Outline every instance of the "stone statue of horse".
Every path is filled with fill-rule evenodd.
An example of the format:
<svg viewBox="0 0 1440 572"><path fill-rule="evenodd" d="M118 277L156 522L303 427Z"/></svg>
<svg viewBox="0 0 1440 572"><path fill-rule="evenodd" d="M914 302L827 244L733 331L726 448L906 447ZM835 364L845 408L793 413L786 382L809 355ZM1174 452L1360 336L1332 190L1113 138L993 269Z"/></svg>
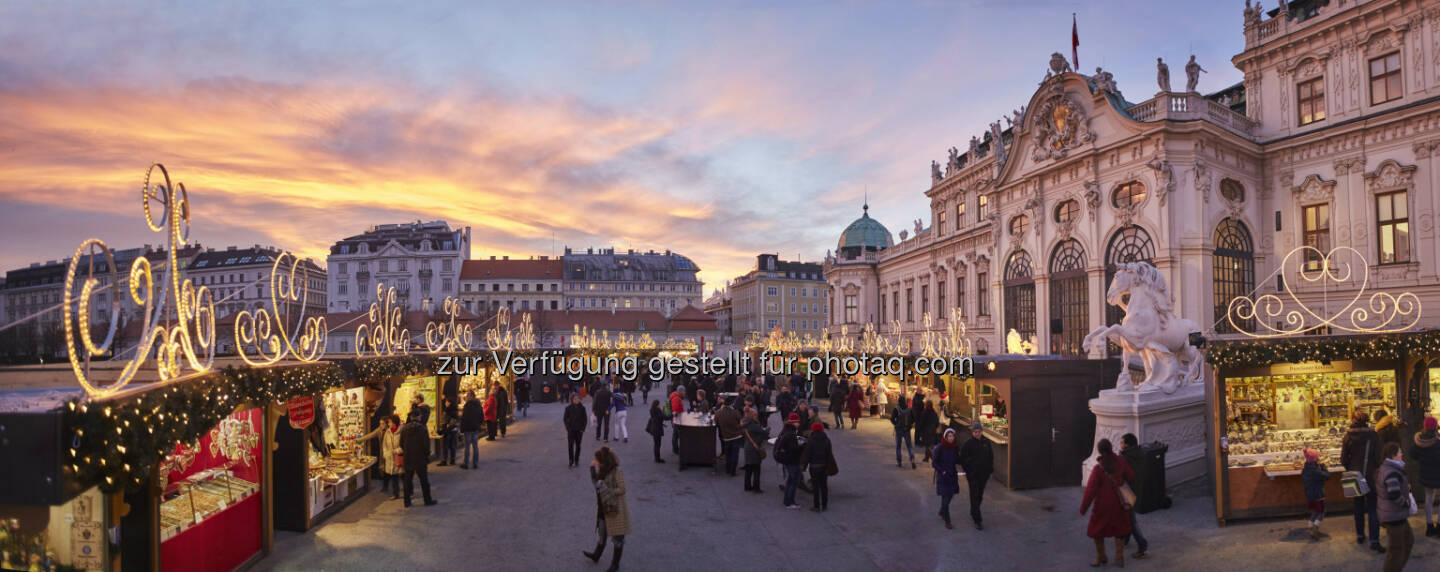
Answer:
<svg viewBox="0 0 1440 572"><path fill-rule="evenodd" d="M1200 381L1203 358L1197 348L1189 344L1189 334L1201 330L1194 321L1174 316L1170 295L1164 278L1156 268L1147 262L1120 263L1107 292L1106 301L1125 310L1125 316L1120 324L1097 327L1084 338L1083 347L1103 352L1106 340L1113 341L1122 348L1122 370L1117 381L1117 389L1124 391L1160 389L1169 395L1185 384ZM1132 381L1128 368L1134 355L1140 357L1146 374L1145 378L1137 387Z"/></svg>

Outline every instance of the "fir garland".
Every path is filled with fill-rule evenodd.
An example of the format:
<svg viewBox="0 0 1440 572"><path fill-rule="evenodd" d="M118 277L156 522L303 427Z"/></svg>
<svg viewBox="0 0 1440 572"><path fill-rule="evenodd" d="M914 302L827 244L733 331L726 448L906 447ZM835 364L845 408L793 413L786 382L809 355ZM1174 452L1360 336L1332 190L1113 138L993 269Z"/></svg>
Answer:
<svg viewBox="0 0 1440 572"><path fill-rule="evenodd" d="M1214 367L1253 367L1273 364L1372 359L1377 360L1397 360L1409 356L1440 356L1440 331L1429 330L1420 332L1380 335L1364 338L1334 338L1307 340L1245 341L1227 341L1213 342L1206 350L1207 360Z"/></svg>

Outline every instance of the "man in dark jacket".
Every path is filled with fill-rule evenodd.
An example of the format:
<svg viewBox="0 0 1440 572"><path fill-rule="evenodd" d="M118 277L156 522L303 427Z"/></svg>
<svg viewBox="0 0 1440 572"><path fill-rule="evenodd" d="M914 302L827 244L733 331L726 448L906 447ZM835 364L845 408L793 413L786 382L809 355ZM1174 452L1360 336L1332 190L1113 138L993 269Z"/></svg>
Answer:
<svg viewBox="0 0 1440 572"><path fill-rule="evenodd" d="M742 417L738 410L731 406L728 402L722 401L722 405L714 416L725 459L725 473L730 476L736 476L742 442Z"/></svg>
<svg viewBox="0 0 1440 572"><path fill-rule="evenodd" d="M829 408L834 418L836 430L844 428L843 416L846 408L846 397L849 392L849 382L837 381L831 384L829 388Z"/></svg>
<svg viewBox="0 0 1440 572"><path fill-rule="evenodd" d="M1426 536L1440 537L1440 522L1436 522L1435 505L1440 495L1440 434L1436 434L1440 426L1435 417L1425 416L1423 423L1423 430L1413 436L1414 445L1411 451L1411 457L1419 466L1419 481L1425 491L1424 498L1424 507L1427 526Z"/></svg>
<svg viewBox="0 0 1440 572"><path fill-rule="evenodd" d="M601 439L603 430L604 441L608 443L610 410L611 406L612 394L611 390L605 385L599 385L592 397L592 409L596 423L596 433L595 438L598 442Z"/></svg>
<svg viewBox="0 0 1440 572"><path fill-rule="evenodd" d="M959 462L965 471L970 495L970 511L976 530L983 530L983 525L980 507L983 500L984 490L993 471L994 460L991 442L984 437L983 428L979 420L971 424L972 436L961 446Z"/></svg>
<svg viewBox="0 0 1440 572"><path fill-rule="evenodd" d="M795 502L795 493L802 479L802 464L804 447L806 440L800 436L799 427L800 420L798 414L791 413L787 418L785 426L777 438L774 448L774 457L777 463L782 465L785 477L785 483L782 487L784 494L782 501L787 510L800 508Z"/></svg>
<svg viewBox="0 0 1440 572"><path fill-rule="evenodd" d="M811 478L813 494L813 510L817 512L828 510L828 485L829 469L833 461L833 449L830 441L824 430L823 424L817 422L812 424L810 436L805 445L802 455L802 464L807 467Z"/></svg>
<svg viewBox="0 0 1440 572"><path fill-rule="evenodd" d="M415 414L422 425L427 424L430 418L431 410L430 406L424 402L424 394L416 392L412 399L412 403L411 412Z"/></svg>
<svg viewBox="0 0 1440 572"><path fill-rule="evenodd" d="M516 412L522 416L528 418L528 410L531 400L531 384L528 378L521 378L515 381L515 390Z"/></svg>
<svg viewBox="0 0 1440 572"><path fill-rule="evenodd" d="M467 395L466 401L462 410L460 421L460 430L463 436L464 444L464 461L461 465L461 469L471 469L478 468L478 441L484 426L483 406L476 397L474 391L469 391Z"/></svg>
<svg viewBox="0 0 1440 572"><path fill-rule="evenodd" d="M425 505L429 506L437 504L431 494L431 488L428 476L428 467L430 443L430 436L427 428L418 415L412 414L408 423L403 427L400 438L405 473L404 492L404 506L411 507L413 492L414 478L418 473Z"/></svg>
<svg viewBox="0 0 1440 572"><path fill-rule="evenodd" d="M496 388L497 404L497 410L499 434L502 438L506 436L507 419L510 413L510 404L509 391L502 385L497 384Z"/></svg>
<svg viewBox="0 0 1440 572"><path fill-rule="evenodd" d="M1137 436L1132 433L1127 433L1122 436L1121 455L1133 470L1138 471L1140 467L1145 466L1144 451L1139 445ZM1136 543L1136 552L1131 556L1137 559L1142 559L1147 556L1148 546L1148 541L1143 535L1138 527L1136 511L1128 510L1131 526L1131 533ZM1138 483L1131 481L1129 484L1133 490L1139 491ZM1125 544L1130 544L1127 537Z"/></svg>
<svg viewBox="0 0 1440 572"><path fill-rule="evenodd" d="M902 467L901 447L902 441L909 456L910 463L913 469L917 468L913 452L911 434L911 429L914 424L914 418L907 404L905 397L901 396L898 400L890 416L894 432L897 467Z"/></svg>
<svg viewBox="0 0 1440 572"><path fill-rule="evenodd" d="M790 413L794 410L796 403L793 394L788 391L781 391L775 397L775 405L780 415L780 419L788 419Z"/></svg>
<svg viewBox="0 0 1440 572"><path fill-rule="evenodd" d="M923 407L919 404L913 404L912 409L916 417L915 434L916 432L915 442L924 452L924 461L929 462L933 451L932 442L939 444L936 439L939 428L939 418L933 407L929 402L922 399Z"/></svg>
<svg viewBox="0 0 1440 572"><path fill-rule="evenodd" d="M1386 550L1380 543L1379 532L1380 527L1377 512L1377 496L1375 490L1374 473L1380 466L1382 447L1378 434L1367 425L1368 416L1363 411L1357 410L1352 413L1352 425L1342 439L1341 462L1347 471L1356 471L1366 480L1370 493L1354 497L1354 519L1358 545L1366 542L1366 518L1369 517L1369 536L1371 549L1382 553Z"/></svg>
<svg viewBox="0 0 1440 572"><path fill-rule="evenodd" d="M1384 460L1377 471L1375 481L1378 498L1378 517L1385 529L1389 545L1387 550L1383 569L1387 571L1403 569L1409 558L1414 541L1413 530L1407 521L1410 515L1411 487L1406 473L1401 446L1397 443L1386 443L1384 451Z"/></svg>
<svg viewBox="0 0 1440 572"><path fill-rule="evenodd" d="M578 395L571 395L571 404L567 406L563 413L563 421L567 434L568 467L578 466L580 460L581 444L587 421L588 415Z"/></svg>

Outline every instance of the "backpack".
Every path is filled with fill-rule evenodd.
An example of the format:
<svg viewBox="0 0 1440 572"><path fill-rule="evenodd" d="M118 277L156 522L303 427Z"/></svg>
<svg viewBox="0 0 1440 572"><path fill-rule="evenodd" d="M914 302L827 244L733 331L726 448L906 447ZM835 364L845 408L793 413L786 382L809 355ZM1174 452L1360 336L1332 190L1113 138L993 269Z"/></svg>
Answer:
<svg viewBox="0 0 1440 572"><path fill-rule="evenodd" d="M775 445L774 456L777 462L783 465L793 465L799 463L803 448L800 437L797 434L791 433L778 440Z"/></svg>

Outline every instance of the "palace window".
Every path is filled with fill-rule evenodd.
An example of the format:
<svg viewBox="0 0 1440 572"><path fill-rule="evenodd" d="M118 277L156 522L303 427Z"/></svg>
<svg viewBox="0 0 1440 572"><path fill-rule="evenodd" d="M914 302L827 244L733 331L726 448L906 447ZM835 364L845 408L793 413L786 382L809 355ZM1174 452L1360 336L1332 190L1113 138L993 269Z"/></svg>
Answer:
<svg viewBox="0 0 1440 572"><path fill-rule="evenodd" d="M914 322L914 288L906 288L906 309L905 318L907 322Z"/></svg>
<svg viewBox="0 0 1440 572"><path fill-rule="evenodd" d="M962 200L957 204L956 211L956 223L955 227L957 231L963 227L965 223L966 207L966 202Z"/></svg>
<svg viewBox="0 0 1440 572"><path fill-rule="evenodd" d="M1377 105L1399 99L1403 96L1403 84L1401 74L1399 52L1369 60L1369 69L1371 96L1371 105Z"/></svg>
<svg viewBox="0 0 1440 572"><path fill-rule="evenodd" d="M937 310L938 318L944 318L948 316L946 301L946 284L944 280L937 281L937 293L938 297L937 304Z"/></svg>
<svg viewBox="0 0 1440 572"><path fill-rule="evenodd" d="M856 323L859 321L858 316L858 303L856 295L847 295L845 297L845 322L850 323Z"/></svg>
<svg viewBox="0 0 1440 572"><path fill-rule="evenodd" d="M1063 201L1056 207L1055 216L1056 222L1065 223L1075 220L1079 213L1079 208L1078 201L1072 199Z"/></svg>
<svg viewBox="0 0 1440 572"><path fill-rule="evenodd" d="M1082 346L1083 337L1089 332L1088 282L1085 267L1085 257L1083 248L1077 240L1069 239L1059 244L1053 253L1050 266L1050 314L1052 322L1058 321L1060 326L1059 333L1055 333L1052 327L1051 352L1072 357L1084 356L1085 352Z"/></svg>
<svg viewBox="0 0 1440 572"><path fill-rule="evenodd" d="M921 312L922 318L925 313L929 312L930 307L929 304L929 289L928 285L921 285Z"/></svg>
<svg viewBox="0 0 1440 572"><path fill-rule="evenodd" d="M1106 252L1106 271L1104 287L1108 288L1113 279L1119 264L1127 262L1153 261L1155 254L1154 244L1147 232L1138 226L1132 225L1119 230L1113 235ZM1124 319L1124 311L1118 306L1106 304L1106 324L1118 324ZM1110 342L1107 346L1111 355L1119 355L1119 347ZM1128 303L1128 295L1125 301Z"/></svg>
<svg viewBox="0 0 1440 572"><path fill-rule="evenodd" d="M1324 77L1318 77L1313 79L1301 82L1297 86L1297 105L1298 121L1301 126L1322 120L1326 118L1325 106Z"/></svg>
<svg viewBox="0 0 1440 572"><path fill-rule="evenodd" d="M1409 261L1409 236L1407 194L1406 190L1377 195L1377 224L1379 235L1379 264L1404 263Z"/></svg>
<svg viewBox="0 0 1440 572"><path fill-rule="evenodd" d="M1004 277L1004 313L1005 331L1016 330L1026 339L1035 334L1036 326L1035 287L1033 277L1033 270L1030 257L1024 250L1013 252L1007 262Z"/></svg>
<svg viewBox="0 0 1440 572"><path fill-rule="evenodd" d="M899 320L900 313L899 312L899 305L900 299L899 292L893 292L892 295L892 313L891 320Z"/></svg>
<svg viewBox="0 0 1440 572"><path fill-rule="evenodd" d="M988 272L981 271L977 273L977 284L979 288L977 295L977 315L983 317L990 316L988 289Z"/></svg>
<svg viewBox="0 0 1440 572"><path fill-rule="evenodd" d="M982 194L978 196L977 219L983 221L986 217L988 213L988 196Z"/></svg>
<svg viewBox="0 0 1440 572"><path fill-rule="evenodd" d="M1214 237L1215 248L1213 252L1213 284L1216 331L1220 333L1235 333L1235 328L1228 317L1231 301L1238 297L1249 295L1254 289L1255 278L1253 241L1250 233L1243 223L1231 218L1225 218L1217 228ZM1237 325L1247 330L1254 330L1253 320L1237 321Z"/></svg>
<svg viewBox="0 0 1440 572"><path fill-rule="evenodd" d="M1112 192L1112 204L1117 208L1128 208L1139 204L1144 200L1146 192L1144 185L1138 182L1130 182L1119 186Z"/></svg>
<svg viewBox="0 0 1440 572"><path fill-rule="evenodd" d="M882 293L880 297L880 306L879 310L880 316L880 322L885 322L886 320L885 314L886 306L886 294Z"/></svg>
<svg viewBox="0 0 1440 572"><path fill-rule="evenodd" d="M1303 237L1304 245L1315 249L1320 252L1306 250L1304 259L1308 270L1318 270L1322 256L1330 251L1330 216L1328 204L1317 204L1303 207Z"/></svg>
<svg viewBox="0 0 1440 572"><path fill-rule="evenodd" d="M1030 222L1028 216L1022 214L1011 219L1009 227L1010 234L1017 236L1025 233L1028 229Z"/></svg>
<svg viewBox="0 0 1440 572"><path fill-rule="evenodd" d="M956 280L956 307L960 316L963 318L965 315L965 279L963 275L959 275Z"/></svg>

